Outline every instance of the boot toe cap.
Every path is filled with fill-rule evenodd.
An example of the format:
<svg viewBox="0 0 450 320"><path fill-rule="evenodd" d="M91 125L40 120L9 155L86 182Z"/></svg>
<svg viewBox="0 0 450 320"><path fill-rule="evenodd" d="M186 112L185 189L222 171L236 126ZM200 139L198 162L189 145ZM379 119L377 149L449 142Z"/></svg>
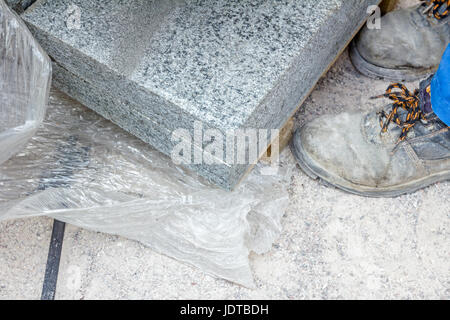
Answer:
<svg viewBox="0 0 450 320"><path fill-rule="evenodd" d="M385 169L386 159L381 159L387 157L381 148L368 142L361 129L361 122L364 117L362 114L354 114L344 113L337 116L325 116L315 120L303 127L295 136L294 145L304 156L303 160L307 166L319 176L327 175L331 179L339 177L355 184L359 184L371 187L375 187L380 176Z"/></svg>

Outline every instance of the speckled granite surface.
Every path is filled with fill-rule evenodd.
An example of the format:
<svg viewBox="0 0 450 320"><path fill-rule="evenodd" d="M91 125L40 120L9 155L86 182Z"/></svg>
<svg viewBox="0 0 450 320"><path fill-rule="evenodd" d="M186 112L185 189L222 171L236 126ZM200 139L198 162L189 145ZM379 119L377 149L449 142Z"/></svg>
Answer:
<svg viewBox="0 0 450 320"><path fill-rule="evenodd" d="M66 93L83 104L88 105L99 114L115 123L140 139L149 143L162 152L166 154L170 154L176 143L171 139L172 132L158 125L163 117L156 115L152 118L147 117L145 114L141 114L140 106L129 102L126 98L113 96L109 91L101 90L58 65L54 62L53 67L53 85L60 90ZM223 185L227 185L230 177L235 169L246 170L245 165L231 167L224 162L222 165L201 165L191 164L186 166L195 171L200 172L205 176L212 176L216 177L216 183ZM202 150L194 146L197 152Z"/></svg>
<svg viewBox="0 0 450 320"><path fill-rule="evenodd" d="M62 68L93 89L82 94L83 85L66 83L66 92L82 101L89 107L104 115L121 112L124 100L132 106L136 112L121 113L120 126L166 153L170 147L169 133L180 128L192 129L195 121L201 121L206 128L215 128L224 133L228 130L246 128L269 129L282 127L365 18L368 5L379 2L375 0L344 1L338 0L225 1L217 0L181 1L111 0L102 2L82 0L40 0L22 15L41 44ZM231 188L242 178L249 165L217 165L212 169L207 164L195 166L195 170L210 180L226 188ZM80 9L80 28L68 28L68 7L75 5ZM110 101L99 107L97 97L109 92ZM142 119L151 119L147 123Z"/></svg>

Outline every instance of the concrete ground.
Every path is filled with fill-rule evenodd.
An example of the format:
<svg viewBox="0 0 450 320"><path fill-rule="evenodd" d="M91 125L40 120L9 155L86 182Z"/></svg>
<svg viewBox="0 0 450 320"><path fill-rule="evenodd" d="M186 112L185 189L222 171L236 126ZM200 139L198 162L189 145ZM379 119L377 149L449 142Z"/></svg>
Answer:
<svg viewBox="0 0 450 320"><path fill-rule="evenodd" d="M289 188L290 205L283 220L284 232L269 254L251 257L257 288L251 290L208 276L197 270L154 252L140 244L120 237L87 231L67 225L62 255L56 298L61 299L366 299L450 299L450 285L449 251L450 245L450 182L441 183L412 194L393 199L369 199L347 194L310 179L297 167L293 172ZM40 299L52 221L48 217L0 222L0 299ZM345 110L368 110L383 105L383 101L368 99L383 92L389 83L364 78L353 68L346 51L318 85L296 116L298 126L320 115L329 113L336 114ZM295 161L287 150L291 165L295 167ZM408 83L409 88L414 88L418 83Z"/></svg>

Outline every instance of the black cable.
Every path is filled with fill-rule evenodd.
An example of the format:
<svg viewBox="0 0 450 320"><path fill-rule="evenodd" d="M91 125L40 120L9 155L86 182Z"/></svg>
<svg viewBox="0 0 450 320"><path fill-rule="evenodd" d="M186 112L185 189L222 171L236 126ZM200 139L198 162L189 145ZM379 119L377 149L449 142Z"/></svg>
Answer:
<svg viewBox="0 0 450 320"><path fill-rule="evenodd" d="M64 236L65 228L66 223L56 220L54 220L47 262L41 298L41 300L54 300L55 296L58 276L61 254Z"/></svg>

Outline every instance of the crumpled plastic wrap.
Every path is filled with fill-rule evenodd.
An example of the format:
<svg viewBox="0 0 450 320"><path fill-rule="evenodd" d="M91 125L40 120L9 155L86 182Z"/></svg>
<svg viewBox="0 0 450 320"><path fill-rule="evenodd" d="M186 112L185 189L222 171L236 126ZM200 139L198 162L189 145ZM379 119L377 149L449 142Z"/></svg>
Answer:
<svg viewBox="0 0 450 320"><path fill-rule="evenodd" d="M0 0L0 164L6 160L23 147L34 133L42 122L45 114L51 78L51 63L49 58L33 37L20 18L8 8L4 1Z"/></svg>
<svg viewBox="0 0 450 320"><path fill-rule="evenodd" d="M210 184L195 174L174 165L170 159L133 136L56 90L52 90L46 118L43 125L22 151L0 166L0 220L45 215L87 229L118 235L141 242L159 252L200 268L210 274L249 287L253 287L253 278L249 264L249 253L253 251L259 254L269 251L281 231L281 219L288 204L288 196L285 178L290 177L289 168L281 162L277 174L267 175L262 174L263 165L259 165L235 192L224 191Z"/></svg>

